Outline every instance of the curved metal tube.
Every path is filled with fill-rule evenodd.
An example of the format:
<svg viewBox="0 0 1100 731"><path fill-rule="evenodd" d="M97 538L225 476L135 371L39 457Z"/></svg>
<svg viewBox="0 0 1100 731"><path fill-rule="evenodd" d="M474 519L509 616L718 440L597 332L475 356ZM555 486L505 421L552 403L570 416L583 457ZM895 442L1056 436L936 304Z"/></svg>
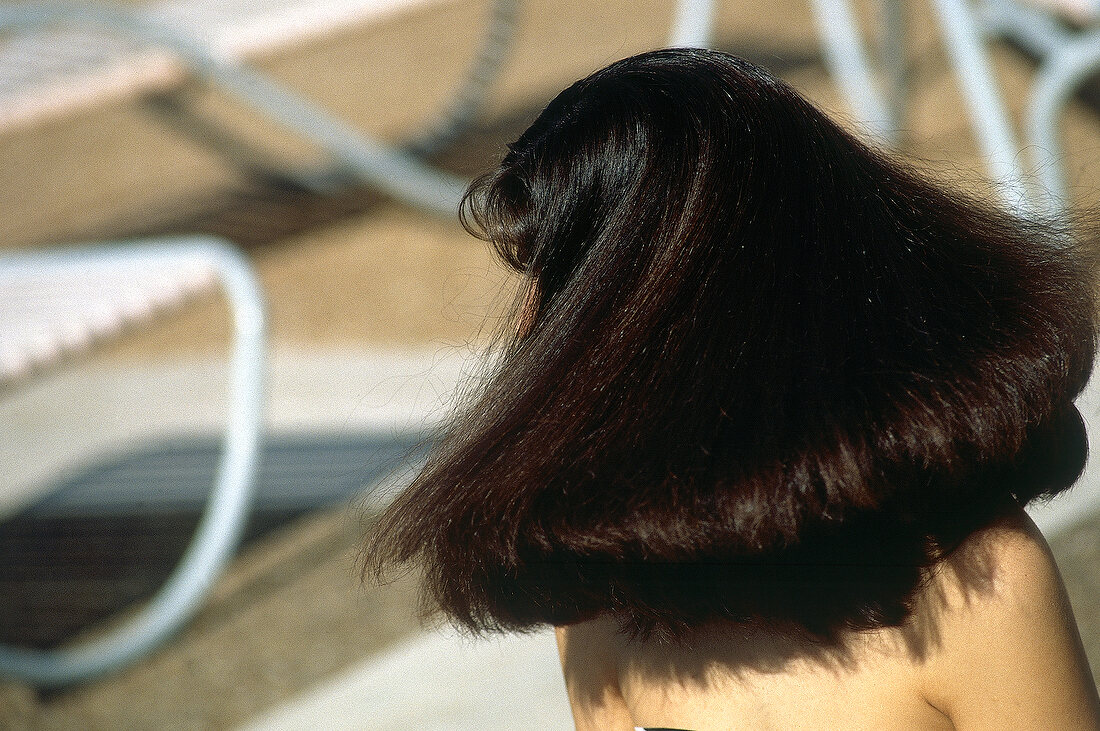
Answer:
<svg viewBox="0 0 1100 731"><path fill-rule="evenodd" d="M898 122L893 117L890 106L877 89L865 49L851 8L847 0L814 0L811 4L817 25L822 46L823 60L831 75L840 86L859 122L867 126L869 132L881 141L888 143L893 142Z"/></svg>
<svg viewBox="0 0 1100 731"><path fill-rule="evenodd" d="M1040 188L1036 196L1038 209L1050 215L1058 215L1069 202L1059 126L1063 109L1078 88L1100 65L1100 30L1079 31L1069 29L1049 13L1037 8L1006 0L985 0L984 5L986 23L989 31L1008 37L1039 58L1040 62L1024 114L1024 132L1033 155Z"/></svg>
<svg viewBox="0 0 1100 731"><path fill-rule="evenodd" d="M1036 158L1037 172L1044 194L1043 205L1049 213L1056 214L1068 204L1068 195L1059 125L1062 111L1079 86L1094 74L1100 65L1100 32L1094 31L1051 52L1040 65L1033 87L1033 94L1027 106L1025 118L1025 129Z"/></svg>
<svg viewBox="0 0 1100 731"><path fill-rule="evenodd" d="M908 72L906 56L906 19L902 3L897 0L887 0L881 3L882 61L886 83L887 114L890 120L890 130L896 141L903 123L908 91Z"/></svg>
<svg viewBox="0 0 1100 731"><path fill-rule="evenodd" d="M24 4L0 8L0 29L41 27L49 24L82 22L108 27L170 50L180 58L194 75L222 89L262 112L267 117L321 148L337 160L348 173L396 197L426 210L449 216L455 214L467 184L462 179L427 166L414 155L382 143L330 116L326 111L260 74L232 61L215 57L206 47L192 38L145 18L136 10L61 2Z"/></svg>
<svg viewBox="0 0 1100 731"><path fill-rule="evenodd" d="M939 16L941 29L958 81L962 86L973 126L992 178L1006 204L1012 209L1027 212L1033 208L1018 160L1019 147L983 44L982 35L976 19L966 0L935 0L934 4Z"/></svg>
<svg viewBox="0 0 1100 731"><path fill-rule="evenodd" d="M978 142L988 165L991 176L1007 206L1026 213L1034 209L1018 158L1019 147L1006 110L997 89L996 81L984 52L981 30L967 0L935 0L934 5L939 18L939 24L955 73L962 87ZM884 141L893 142L898 126L899 100L896 93L903 78L897 66L902 57L895 48L888 48L888 59L895 96L889 103L876 89L872 73L850 5L846 0L814 0L812 6L818 23L826 66L839 84L859 119ZM900 0L883 0L889 4L884 18L888 44L895 45L901 34Z"/></svg>
<svg viewBox="0 0 1100 731"><path fill-rule="evenodd" d="M132 616L100 637L58 649L42 650L0 646L0 673L38 686L55 687L79 682L124 667L145 655L171 637L193 615L235 551L251 505L255 468L259 451L264 384L265 312L260 288L248 262L236 249L213 237L186 237L160 240L137 248L143 254L177 259L182 255L209 260L221 281L231 305L235 337L231 356L229 390L229 421L217 469L215 483L195 533L175 570L153 598ZM111 255L111 249L97 248L55 254L73 260ZM118 245L114 250L123 255L135 249L134 245Z"/></svg>
<svg viewBox="0 0 1100 731"><path fill-rule="evenodd" d="M492 83L499 77L504 62L514 46L519 0L494 0L489 13L488 27L485 37L465 80L453 99L443 120L435 125L412 142L405 145L406 149L417 155L430 156L447 146L471 127Z"/></svg>
<svg viewBox="0 0 1100 731"><path fill-rule="evenodd" d="M672 27L669 38L669 47L684 47L709 48L713 39L714 15L714 0L679 0L676 6Z"/></svg>

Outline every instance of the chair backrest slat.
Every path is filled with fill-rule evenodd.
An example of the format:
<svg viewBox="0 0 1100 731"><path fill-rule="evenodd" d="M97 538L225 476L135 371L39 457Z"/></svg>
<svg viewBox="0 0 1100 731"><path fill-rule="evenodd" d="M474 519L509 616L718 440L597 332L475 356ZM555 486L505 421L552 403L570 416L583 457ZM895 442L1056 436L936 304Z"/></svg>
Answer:
<svg viewBox="0 0 1100 731"><path fill-rule="evenodd" d="M32 31L13 30L0 35L0 132L116 99L169 89L183 82L185 74L169 53L140 38L130 37L84 22L55 25ZM249 60L290 48L408 7L424 4L431 0L199 0L169 0L136 7L129 11L152 25L183 32L218 55L232 60Z"/></svg>
<svg viewBox="0 0 1100 731"><path fill-rule="evenodd" d="M146 256L135 254L129 257L120 256L111 261L39 257L32 261L18 256L0 256L0 385L19 378L77 351L83 350L155 315L177 307L196 296L213 290L216 282L215 274L207 262L194 257Z"/></svg>

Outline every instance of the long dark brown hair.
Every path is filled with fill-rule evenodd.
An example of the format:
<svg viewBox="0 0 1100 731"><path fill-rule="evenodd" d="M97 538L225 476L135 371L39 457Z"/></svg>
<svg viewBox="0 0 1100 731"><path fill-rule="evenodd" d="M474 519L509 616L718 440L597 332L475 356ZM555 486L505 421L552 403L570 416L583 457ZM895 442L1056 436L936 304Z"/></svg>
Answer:
<svg viewBox="0 0 1100 731"><path fill-rule="evenodd" d="M716 51L664 50L624 59L576 83L556 97L508 151L499 167L472 185L464 203L465 222L530 282L528 305L480 392L441 436L421 474L389 507L366 538L367 574L381 576L396 565L421 565L426 600L472 630L527 628L611 615L632 635L676 637L705 622L766 620L832 637L840 629L901 624L928 567L1009 506L1061 491L1077 479L1087 452L1083 424L1071 401L1088 380L1096 338L1091 268L1066 230L1030 222L949 191L847 133L786 85L750 63Z"/></svg>

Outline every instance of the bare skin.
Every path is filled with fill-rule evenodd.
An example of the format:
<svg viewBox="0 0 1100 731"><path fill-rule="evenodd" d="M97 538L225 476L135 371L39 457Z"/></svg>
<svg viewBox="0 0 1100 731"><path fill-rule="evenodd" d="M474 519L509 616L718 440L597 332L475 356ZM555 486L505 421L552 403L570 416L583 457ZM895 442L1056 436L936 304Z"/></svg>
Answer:
<svg viewBox="0 0 1100 731"><path fill-rule="evenodd" d="M639 725L707 731L721 729L1100 729L1100 703L1060 576L1044 539L1022 510L971 537L936 570L919 597L914 615L904 627L850 634L836 650L783 638L762 629L719 627L701 631L697 640L681 648L627 641L608 620L600 619L557 629L558 644L577 730L628 731Z"/></svg>

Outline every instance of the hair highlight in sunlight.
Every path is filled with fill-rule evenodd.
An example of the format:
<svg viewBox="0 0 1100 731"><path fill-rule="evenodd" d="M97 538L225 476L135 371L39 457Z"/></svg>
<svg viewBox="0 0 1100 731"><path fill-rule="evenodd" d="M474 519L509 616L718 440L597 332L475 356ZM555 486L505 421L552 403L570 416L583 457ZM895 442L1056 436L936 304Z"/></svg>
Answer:
<svg viewBox="0 0 1100 731"><path fill-rule="evenodd" d="M928 567L1007 508L1064 490L1082 470L1088 442L1073 400L1088 380L1097 341L1092 260L1064 227L1028 221L945 189L917 171L856 139L785 84L748 62L714 51L670 49L624 59L572 85L553 100L492 171L472 184L463 204L463 222L531 283L525 326L502 344L492 374L441 437L418 478L390 505L365 540L366 573L377 578L399 564L423 567L425 601L472 630L518 630L609 615L630 635L670 639L711 621L767 621L823 636L902 623Z"/></svg>

